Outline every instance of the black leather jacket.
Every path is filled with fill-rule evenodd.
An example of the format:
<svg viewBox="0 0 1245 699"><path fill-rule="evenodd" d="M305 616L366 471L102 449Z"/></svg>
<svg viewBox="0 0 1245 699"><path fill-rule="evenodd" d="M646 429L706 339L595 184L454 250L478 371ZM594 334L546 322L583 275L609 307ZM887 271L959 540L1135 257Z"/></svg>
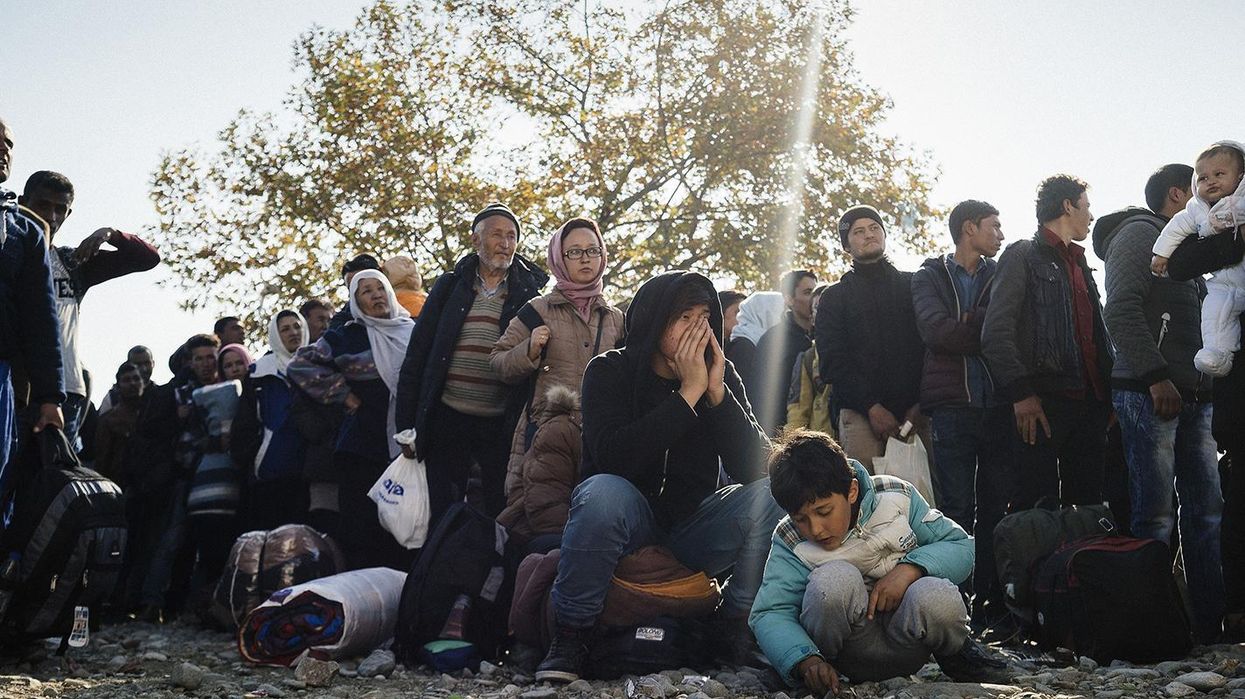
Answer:
<svg viewBox="0 0 1245 699"><path fill-rule="evenodd" d="M1001 399L1014 402L1039 393L1054 393L1086 389L1081 354L1076 337L1071 284L1058 251L1047 242L1040 231L1032 238L1015 242L1002 253L995 276L991 298L982 332L982 349ZM1080 264L1087 285L1094 316L1094 336L1102 385L1108 386L1113 362L1112 347L1103 320L1100 296L1089 266L1082 257Z"/></svg>

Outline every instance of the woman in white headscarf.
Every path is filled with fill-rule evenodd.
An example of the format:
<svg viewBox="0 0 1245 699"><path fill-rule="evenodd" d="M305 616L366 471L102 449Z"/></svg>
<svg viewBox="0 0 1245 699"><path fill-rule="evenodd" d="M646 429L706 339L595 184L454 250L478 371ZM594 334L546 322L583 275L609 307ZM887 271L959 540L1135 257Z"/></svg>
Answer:
<svg viewBox="0 0 1245 699"><path fill-rule="evenodd" d="M785 304L781 292L754 292L740 304L737 323L725 348L725 356L731 361L742 380L751 401L754 397L752 389L756 384L754 377L756 358L756 347L765 332L782 320Z"/></svg>
<svg viewBox="0 0 1245 699"><path fill-rule="evenodd" d="M399 374L414 323L405 309L400 306L389 280L377 269L357 272L350 284L350 306L354 320L337 329L330 330L314 344L301 348L287 367L287 377L292 384L320 403L340 405L345 414L334 452L334 465L338 476L341 513L341 543L352 569L383 566L406 570L413 556L380 526L375 504L367 493L392 459L402 452L394 440L394 402Z"/></svg>
<svg viewBox="0 0 1245 699"><path fill-rule="evenodd" d="M231 452L235 460L247 474L246 521L249 529L271 529L288 523L305 523L308 505L308 488L302 477L304 442L290 415L294 396L286 377L287 368L295 352L310 341L306 322L297 311L286 309L272 315L268 329L269 351L251 366L249 374L243 381L243 391L234 425Z"/></svg>

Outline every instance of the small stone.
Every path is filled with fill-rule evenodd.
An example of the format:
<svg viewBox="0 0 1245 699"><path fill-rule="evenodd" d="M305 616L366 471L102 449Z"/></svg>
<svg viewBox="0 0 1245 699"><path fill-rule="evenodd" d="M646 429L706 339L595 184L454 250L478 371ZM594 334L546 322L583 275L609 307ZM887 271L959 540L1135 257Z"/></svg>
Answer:
<svg viewBox="0 0 1245 699"><path fill-rule="evenodd" d="M121 646L126 649L131 650L138 648L141 644L141 640L137 638L127 638L121 642Z"/></svg>
<svg viewBox="0 0 1245 699"><path fill-rule="evenodd" d="M579 679L567 685L566 690L574 692L582 692L584 693L593 691L593 687L587 680Z"/></svg>
<svg viewBox="0 0 1245 699"><path fill-rule="evenodd" d="M1098 691L1094 693L1094 699L1122 699L1125 694L1123 690L1104 690L1102 691Z"/></svg>
<svg viewBox="0 0 1245 699"><path fill-rule="evenodd" d="M59 697L60 691L56 687L48 686L42 688L41 696L48 697Z"/></svg>
<svg viewBox="0 0 1245 699"><path fill-rule="evenodd" d="M157 651L149 651L144 653L141 657L144 660L159 662L167 662L169 657L165 654Z"/></svg>
<svg viewBox="0 0 1245 699"><path fill-rule="evenodd" d="M671 683L676 685L681 684L684 675L680 672L676 670L666 670L659 673L662 676L671 681Z"/></svg>
<svg viewBox="0 0 1245 699"><path fill-rule="evenodd" d="M785 692L781 692L781 691L774 694L771 699L791 699Z"/></svg>
<svg viewBox="0 0 1245 699"><path fill-rule="evenodd" d="M1209 692L1224 686L1227 684L1227 679L1221 675L1213 672L1192 672L1178 676L1174 681L1191 687L1198 691Z"/></svg>
<svg viewBox="0 0 1245 699"><path fill-rule="evenodd" d="M1079 660L1079 667L1086 672L1093 672L1094 670L1098 669L1099 665L1094 659L1087 656L1082 656Z"/></svg>
<svg viewBox="0 0 1245 699"><path fill-rule="evenodd" d="M1235 690L1245 688L1245 678L1238 678L1227 681L1225 687L1230 690Z"/></svg>
<svg viewBox="0 0 1245 699"><path fill-rule="evenodd" d="M116 655L110 659L106 666L106 670L111 673L117 673L126 665L128 658L123 655Z"/></svg>
<svg viewBox="0 0 1245 699"><path fill-rule="evenodd" d="M295 679L287 678L282 681L282 685L289 688L297 690L306 689L307 685L305 682Z"/></svg>
<svg viewBox="0 0 1245 699"><path fill-rule="evenodd" d="M521 699L556 699L558 695L558 690L550 687L541 687L523 692L519 695Z"/></svg>
<svg viewBox="0 0 1245 699"><path fill-rule="evenodd" d="M328 661L315 658L310 655L306 655L300 660L295 669L294 678L304 682L311 687L324 687L329 685L339 669L339 665L334 661Z"/></svg>
<svg viewBox="0 0 1245 699"><path fill-rule="evenodd" d="M359 676L364 677L387 676L394 671L396 664L395 654L391 651L378 649L369 654L359 665L357 671Z"/></svg>
<svg viewBox="0 0 1245 699"><path fill-rule="evenodd" d="M358 676L357 670L342 668L337 672L342 676L348 678L357 678Z"/></svg>
<svg viewBox="0 0 1245 699"><path fill-rule="evenodd" d="M241 688L246 692L253 692L257 691L261 684L260 682L253 680L248 680L241 683Z"/></svg>
<svg viewBox="0 0 1245 699"><path fill-rule="evenodd" d="M505 696L510 697L517 696L522 693L522 689L518 686L514 684L508 684L503 687L502 692Z"/></svg>
<svg viewBox="0 0 1245 699"><path fill-rule="evenodd" d="M702 691L697 691L688 695L687 694L687 699L712 699Z"/></svg>
<svg viewBox="0 0 1245 699"><path fill-rule="evenodd" d="M285 692L271 684L262 684L254 691L258 694L275 699L278 699L285 696Z"/></svg>
<svg viewBox="0 0 1245 699"><path fill-rule="evenodd" d="M197 666L190 663L184 662L174 667L170 675L171 682L176 686L191 690L197 689L202 683L205 672Z"/></svg>
<svg viewBox="0 0 1245 699"><path fill-rule="evenodd" d="M1198 691L1190 686L1177 681L1173 681L1165 686L1164 690L1167 695L1173 697L1184 697L1194 694Z"/></svg>
<svg viewBox="0 0 1245 699"><path fill-rule="evenodd" d="M1159 679L1163 674L1154 669L1148 668L1119 667L1108 671L1107 678L1120 677L1124 677L1132 679Z"/></svg>
<svg viewBox="0 0 1245 699"><path fill-rule="evenodd" d="M721 681L714 679L708 679L703 684L701 689L705 694L714 699L723 699L728 696L728 689Z"/></svg>
<svg viewBox="0 0 1245 699"><path fill-rule="evenodd" d="M491 677L495 675L499 672L499 667L487 661L481 661L479 668L479 675L482 677Z"/></svg>

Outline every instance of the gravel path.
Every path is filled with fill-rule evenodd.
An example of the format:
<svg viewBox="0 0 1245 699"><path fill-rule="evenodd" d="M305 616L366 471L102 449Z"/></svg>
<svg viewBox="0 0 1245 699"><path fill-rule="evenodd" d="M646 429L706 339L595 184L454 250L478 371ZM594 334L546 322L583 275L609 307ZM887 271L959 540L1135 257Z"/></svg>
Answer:
<svg viewBox="0 0 1245 699"><path fill-rule="evenodd" d="M698 672L687 668L609 682L578 682L561 688L535 683L529 675L486 663L478 674L437 675L396 665L387 651L338 663L311 663L298 670L250 666L242 662L230 635L181 624L161 626L131 623L110 627L93 636L89 647L71 652L70 659L56 658L52 648L36 647L24 658L0 658L0 697L88 697L92 699L155 699L163 697L286 697L290 699L420 697L436 699L550 699L557 697L613 699L718 699L756 697L787 699L805 695L771 686L765 673L747 669ZM1085 657L1064 665L1014 658L1016 677L1013 685L960 684L947 681L932 662L914 677L847 686L843 696L912 698L937 697L1005 697L1009 698L1066 697L1098 698L1216 696L1245 698L1245 644L1199 647L1189 659L1142 667L1119 663L1104 668Z"/></svg>

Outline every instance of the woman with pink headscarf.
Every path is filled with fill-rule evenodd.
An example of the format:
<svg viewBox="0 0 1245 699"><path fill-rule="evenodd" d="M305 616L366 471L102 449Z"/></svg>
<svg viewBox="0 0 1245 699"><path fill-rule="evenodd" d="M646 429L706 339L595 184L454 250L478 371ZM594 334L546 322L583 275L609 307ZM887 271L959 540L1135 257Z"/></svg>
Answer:
<svg viewBox="0 0 1245 699"><path fill-rule="evenodd" d="M497 519L527 539L542 534L560 533L565 520L565 507L576 479L577 458L566 473L564 464L546 465L536 484L529 473L525 483L523 468L524 457L540 424L567 415L578 426L579 414L567 400L547 401L551 389L558 388L578 393L584 371L591 357L620 345L624 335L623 311L609 304L603 296L604 277L608 260L607 248L595 220L574 217L554 232L548 243L547 264L557 282L553 291L527 302L493 348L490 358L493 370L508 384L524 386L529 398L514 434L506 482L507 508ZM534 517L534 513L553 508L554 516Z"/></svg>

